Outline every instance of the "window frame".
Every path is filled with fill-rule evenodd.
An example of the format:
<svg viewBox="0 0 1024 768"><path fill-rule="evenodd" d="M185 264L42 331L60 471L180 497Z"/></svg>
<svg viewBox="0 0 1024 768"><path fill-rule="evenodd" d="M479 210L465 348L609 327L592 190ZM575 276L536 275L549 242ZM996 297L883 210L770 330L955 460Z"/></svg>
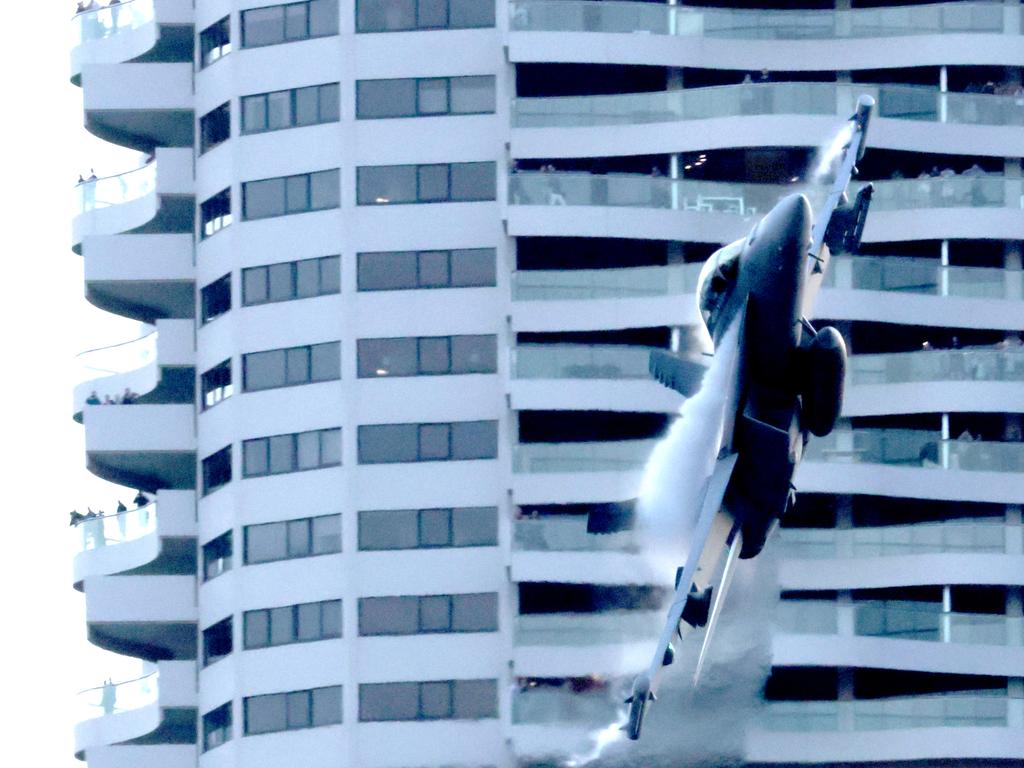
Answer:
<svg viewBox="0 0 1024 768"><path fill-rule="evenodd" d="M364 79L356 81L356 120L372 120L435 117L464 116L490 114L496 114L496 76L489 74L482 75L463 75L432 77ZM361 111L361 102L363 85L383 82L395 83L402 82L409 82L413 84L413 101L412 110L383 115L364 115ZM453 85L455 80L482 78L486 77L492 80L492 90L495 94L495 107L489 110L454 111L452 101ZM445 95L447 107L444 112L424 111L421 105L421 83L440 80L445 82Z"/></svg>
<svg viewBox="0 0 1024 768"><path fill-rule="evenodd" d="M198 67L200 71L214 64L232 51L232 47L230 31L230 15L226 15L199 32L199 43L197 47L198 59ZM205 37L211 32L222 32L218 37L219 43L207 49ZM215 51L216 55L210 58Z"/></svg>
<svg viewBox="0 0 1024 768"><path fill-rule="evenodd" d="M203 241L215 235L233 223L231 186L229 186L200 203L200 214L198 218L199 234L199 240Z"/></svg>
<svg viewBox="0 0 1024 768"><path fill-rule="evenodd" d="M324 452L324 434L330 432L338 432L339 444L341 439L341 427L330 427L316 430L308 430L297 433L285 433L248 439L242 442L243 461L242 474L242 479L275 475L340 466L342 462L319 463L316 467L303 468L299 467L298 456L298 441L300 435L315 433L320 435L318 449L322 460ZM292 454L291 469L274 471L270 449L271 439L287 437L291 439ZM246 446L254 444L259 442L266 443L267 472L257 473L250 473L245 465Z"/></svg>
<svg viewBox="0 0 1024 768"><path fill-rule="evenodd" d="M400 205L416 205L458 203L489 203L497 201L497 164L493 161L460 161L456 162L357 166L356 203L358 207L376 207ZM375 196L371 199L364 197L363 180L365 175L382 169L412 169L415 182L412 199L401 198L395 199ZM493 197L456 197L453 190L453 183L456 168L465 168L471 166L488 166L493 171L494 183ZM447 191L445 197L423 197L423 172L427 169L446 167Z"/></svg>
<svg viewBox="0 0 1024 768"><path fill-rule="evenodd" d="M209 495L229 484L233 481L233 457L232 444L230 444L214 452L203 458L201 463L202 477L202 496L204 497ZM209 482L209 476L215 461L223 461L225 456L227 457L226 465L227 469L226 477L223 481L211 486Z"/></svg>
<svg viewBox="0 0 1024 768"><path fill-rule="evenodd" d="M317 207L313 203L313 176L323 174L335 174L335 183L340 185L340 168L328 168L299 174L250 180L242 182L242 220L247 222L327 210L334 210L341 207L340 196L340 186L337 191L337 204ZM278 181L282 183L281 211L267 214L252 216L249 212L248 191L251 185ZM291 208L289 189L293 188L290 183L301 179L305 192L306 207Z"/></svg>
<svg viewBox="0 0 1024 768"><path fill-rule="evenodd" d="M420 2L416 0L410 0L413 4L413 26L370 28L363 24L363 9L375 0L357 0L355 12L355 30L357 34L384 34L396 32L449 30L489 29L496 27L496 11L493 7L493 0L488 0L492 5L493 12L490 22L484 25L458 26L452 26L452 17L451 0L444 0L444 13L446 21L444 26L420 24Z"/></svg>
<svg viewBox="0 0 1024 768"><path fill-rule="evenodd" d="M444 594L430 595L370 596L359 598L357 610L359 624L358 637L378 637L409 636L428 634L465 634L499 632L500 628L498 613L498 592L493 592ZM404 600L413 599L417 601L415 630L409 632L399 631L384 631L366 632L363 626L364 606L370 601ZM494 597L494 629L454 629L454 620L456 609L456 599L473 597ZM447 627L442 629L424 627L424 604L429 600L446 599Z"/></svg>
<svg viewBox="0 0 1024 768"><path fill-rule="evenodd" d="M315 688L292 691L275 692L243 697L243 736L251 736L339 724L343 723L342 686L340 685L320 686ZM268 698L284 697L284 704L285 722L284 727L254 731L250 731L250 701ZM339 705L337 715L338 719L318 723L315 708L316 691L337 689ZM292 724L290 720L291 714L288 698L306 696L306 722L302 724Z"/></svg>
<svg viewBox="0 0 1024 768"><path fill-rule="evenodd" d="M340 639L343 633L340 619L341 599L334 599L267 608L243 611L242 642L242 650L256 650L300 643L316 642L332 639ZM284 642L273 642L274 633L273 626L274 611L282 608L291 609L290 615L291 627L291 640ZM319 634L315 637L300 637L300 609L304 606L317 606L319 626ZM266 642L260 645L249 645L249 624L250 618L258 614L264 615L266 623ZM329 604L337 604L339 613L339 625L337 634L324 633L324 615L325 607Z"/></svg>
<svg viewBox="0 0 1024 768"><path fill-rule="evenodd" d="M261 93L242 95L239 100L240 120L240 136L246 136L325 124L340 121L340 82L331 82ZM297 123L298 107L298 92L312 88L317 89L317 121L310 123ZM269 100L271 96L288 93L289 107L289 124L277 127L271 127L269 117ZM263 103L264 128L246 128L246 101L261 99ZM331 87L337 88L338 92L335 97L339 107L339 113L336 117L323 118L323 106L322 89Z"/></svg>
<svg viewBox="0 0 1024 768"><path fill-rule="evenodd" d="M242 307L255 306L338 294L341 292L340 255L336 254L324 256L243 268L241 281L242 293ZM298 294L298 283L299 265L317 262L318 292L305 297ZM285 266L289 267L289 280L290 284L289 295L284 298L271 298L270 285L270 268ZM247 296L247 276L262 271L265 285L267 298L263 300L250 300ZM324 272L328 262L334 260L337 271L337 289L325 290Z"/></svg>
<svg viewBox="0 0 1024 768"><path fill-rule="evenodd" d="M304 385L340 380L341 376L340 353L340 341L330 341L285 348L255 351L242 354L242 393L244 394ZM283 357L284 380L282 383L252 388L249 382L249 358L254 355L265 355L279 352ZM332 346L337 346L338 370L338 375L327 378L317 378L314 374L314 349ZM300 351L304 352L306 376L305 380L293 379L290 373L291 361L296 353Z"/></svg>
<svg viewBox="0 0 1024 768"><path fill-rule="evenodd" d="M231 102L227 101L212 109L198 119L199 148L199 155L201 156L231 139ZM214 121L226 121L226 132L223 137L210 143L206 135L213 132L209 128L217 125Z"/></svg>
<svg viewBox="0 0 1024 768"><path fill-rule="evenodd" d="M202 715L202 753L207 752L232 740L233 734L232 711L232 702L229 700ZM216 743L211 745L210 738L212 734L219 734L222 738Z"/></svg>
<svg viewBox="0 0 1024 768"><path fill-rule="evenodd" d="M439 422L384 424L364 424L358 426L357 443L357 463L361 465L395 464L443 461L461 461L494 460L499 458L498 421L484 419L452 422ZM363 461L363 441L364 429L371 429L375 427L416 427L416 458L408 460L404 459L377 461ZM484 425L494 425L495 436L493 455L476 457L460 458L456 440L456 433L459 427L470 425ZM424 458L424 438L425 428L448 427L448 449L447 456L443 458L435 457Z"/></svg>
<svg viewBox="0 0 1024 768"><path fill-rule="evenodd" d="M202 545L202 582L206 583L231 570L233 563L233 538L232 529L229 529ZM210 573L210 566L214 563L222 564L211 577Z"/></svg>
<svg viewBox="0 0 1024 768"><path fill-rule="evenodd" d="M496 248L482 248L442 249L413 251L381 251L361 252L357 254L357 292L367 292L401 290L422 290L464 288L492 288L497 286ZM367 287L369 274L373 271L372 259L376 258L399 257L410 254L415 260L416 284L380 287ZM454 278L458 270L454 269L456 255L473 254L479 255L486 252L492 260L493 269L490 283L457 283ZM442 285L424 281L422 263L424 255L446 253L447 282Z"/></svg>
<svg viewBox="0 0 1024 768"><path fill-rule="evenodd" d="M338 518L339 531L341 524L341 513L334 513L323 515L263 523L257 523L244 526L243 531L243 565L248 566L325 555L338 554L342 552L342 543L339 536L338 548L335 550L317 551L316 542L314 535L314 521L319 519L332 518ZM250 529L264 526L283 526L285 555L281 557L255 560L250 559ZM288 554L293 550L289 538L293 525L301 522L306 524L306 538L308 546L308 553L297 555Z"/></svg>
<svg viewBox="0 0 1024 768"><path fill-rule="evenodd" d="M229 614L228 616L215 622L202 630L201 634L202 638L202 667L206 668L225 658L233 653L233 616ZM227 650L215 656L211 655L210 648L210 639L207 633L223 632L225 625L227 634L226 641Z"/></svg>
<svg viewBox="0 0 1024 768"><path fill-rule="evenodd" d="M256 49L277 45L335 36L340 33L340 17L336 18L333 31L317 34L312 34L311 27L311 7L314 2L323 2L323 0L302 0L297 2L247 8L240 11L239 18L240 34L241 38L240 49ZM265 43L251 44L246 41L246 13L253 11L267 11L272 9L281 9L281 39L273 42ZM288 37L288 7L305 6L305 34L295 37ZM334 2L335 15L339 10L338 3Z"/></svg>
<svg viewBox="0 0 1024 768"><path fill-rule="evenodd" d="M483 720L499 718L497 679L457 679L453 680L404 681L378 683L359 683L359 722L402 722L452 720ZM395 717L369 718L364 711L364 690L381 689L390 686L406 686L416 685L416 715L412 717ZM493 711L489 714L477 717L466 717L457 715L458 687L459 683L482 683L491 683L494 690ZM427 686L446 686L447 686L448 713L444 715L425 714L424 691Z"/></svg>
<svg viewBox="0 0 1024 768"><path fill-rule="evenodd" d="M231 273L229 272L203 286L200 290L200 325L203 326L230 312L233 307L233 294L231 278ZM208 304L213 304L218 291L225 292L227 300L225 308L212 315L208 310ZM226 285L226 291L223 290Z"/></svg>
<svg viewBox="0 0 1024 768"><path fill-rule="evenodd" d="M200 377L200 386L199 391L201 412L205 412L233 396L234 392L232 363L233 359L229 358L203 372ZM227 377L225 381L208 388L208 377L215 376L223 371L227 371Z"/></svg>
<svg viewBox="0 0 1024 768"><path fill-rule="evenodd" d="M499 545L499 534L497 521L498 507L467 507L433 508L406 510L362 510L358 512L357 529L357 547L359 551L398 551L420 549L457 549L481 547L495 547ZM415 514L415 545L407 547L387 546L389 547L365 546L363 530L364 520L368 520L370 516L395 516ZM487 512L491 517L489 524L493 526L493 539L484 543L458 544L458 521L464 514L481 515ZM434 513L441 510L448 511L449 527L447 543L427 543L423 535L424 525L423 521L424 513ZM389 527L395 527L395 523L391 523Z"/></svg>
<svg viewBox="0 0 1024 768"><path fill-rule="evenodd" d="M418 376L490 375L497 374L497 334L459 334L458 335L436 336L367 338L357 339L357 378L370 380L392 378L406 378ZM364 351L368 346L366 342L407 341L412 339L415 344L415 370L411 373L390 374L390 370L375 366L363 365ZM493 339L494 349L494 365L492 370L462 370L456 364L455 352L457 339L468 339ZM447 370L435 370L424 366L424 341L443 341L447 346ZM388 370L385 374L376 373L381 370ZM372 369L374 373L366 373Z"/></svg>

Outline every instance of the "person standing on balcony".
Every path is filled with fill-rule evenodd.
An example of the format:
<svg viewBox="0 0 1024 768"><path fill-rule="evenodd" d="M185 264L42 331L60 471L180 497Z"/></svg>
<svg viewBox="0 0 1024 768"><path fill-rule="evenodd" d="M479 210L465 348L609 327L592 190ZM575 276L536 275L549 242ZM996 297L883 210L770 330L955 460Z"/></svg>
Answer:
<svg viewBox="0 0 1024 768"><path fill-rule="evenodd" d="M105 714L113 714L116 704L116 687L109 677L103 684L101 699L101 705Z"/></svg>

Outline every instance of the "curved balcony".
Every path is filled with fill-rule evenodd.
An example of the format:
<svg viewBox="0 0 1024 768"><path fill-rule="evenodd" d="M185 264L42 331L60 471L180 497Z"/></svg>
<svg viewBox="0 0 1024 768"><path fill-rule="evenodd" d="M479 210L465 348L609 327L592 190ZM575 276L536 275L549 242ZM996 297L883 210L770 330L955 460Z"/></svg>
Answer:
<svg viewBox="0 0 1024 768"><path fill-rule="evenodd" d="M640 555L635 539L631 531L609 534L588 534L586 515L540 519L515 520L512 565L512 579L518 582L551 582L619 585L626 584L646 585L659 583Z"/></svg>
<svg viewBox="0 0 1024 768"><path fill-rule="evenodd" d="M1024 734L1017 712L1005 695L980 692L846 701L771 702L767 704L757 729L747 735L747 760L761 764L813 762L832 759L846 763L905 761L947 761L1017 759L1024 749Z"/></svg>
<svg viewBox="0 0 1024 768"><path fill-rule="evenodd" d="M75 189L75 217L72 224L72 247L75 252L82 254L84 243L97 236L160 233L193 233L194 199L191 150L157 149L155 160L135 170L78 184Z"/></svg>
<svg viewBox="0 0 1024 768"><path fill-rule="evenodd" d="M117 4L100 7L74 15L72 22L71 79L76 86L80 84L82 67L87 64L111 64L138 61L171 62L192 62L193 38L192 9L187 4L168 0L123 0Z"/></svg>
<svg viewBox="0 0 1024 768"><path fill-rule="evenodd" d="M513 0L511 7L509 58L513 62L584 62L663 65L681 67L788 70L862 69L954 64L1020 64L1024 58L1019 45L1021 26L1019 14L995 4L950 2L924 6L826 11L820 10L794 11L689 7L635 2L588 2L584 0Z"/></svg>
<svg viewBox="0 0 1024 768"><path fill-rule="evenodd" d="M75 731L75 756L81 760L93 760L96 752L111 755L111 748L131 754L128 745L160 745L161 765L182 766L195 761L196 719L197 698L194 679L195 662L163 662L158 665L146 665L149 669L142 677L117 683L110 682L81 692L78 697L79 716Z"/></svg>
<svg viewBox="0 0 1024 768"><path fill-rule="evenodd" d="M75 388L73 398L73 412L75 420L82 422L84 412L88 407L149 404L191 404L194 400L194 363L193 320L160 320L154 329L131 341L83 352L76 358L81 382ZM131 394L125 403L125 393Z"/></svg>
<svg viewBox="0 0 1024 768"><path fill-rule="evenodd" d="M197 613L194 575L154 574L146 575L87 576L82 582L86 600L86 618L89 641L103 649L151 661L166 660L194 660L196 656L196 633Z"/></svg>
<svg viewBox="0 0 1024 768"><path fill-rule="evenodd" d="M81 591L85 578L98 575L165 574L196 574L194 495L193 491L162 491L149 504L120 513L112 513L82 520L71 528L74 557L74 584Z"/></svg>
<svg viewBox="0 0 1024 768"><path fill-rule="evenodd" d="M692 151L764 145L810 147L822 146L834 132L838 120L845 120L855 109L859 94L872 94L878 105L868 145L888 149L1004 156L1010 146L1024 147L1019 127L1024 126L1024 100L1015 96L942 92L936 88L908 86L806 82L768 82L643 93L514 99L512 106L512 157L526 158L579 157Z"/></svg>
<svg viewBox="0 0 1024 768"><path fill-rule="evenodd" d="M956 553L1014 554L1022 552L1020 529L1007 527L1001 518L980 518L973 521L952 521L843 529L784 528L779 531L779 546L785 557L798 559L873 558L900 557L910 555Z"/></svg>
<svg viewBox="0 0 1024 768"><path fill-rule="evenodd" d="M546 236L636 237L721 243L743 237L757 217L766 214L782 196L801 190L815 201L823 192L796 185L769 185L668 178L626 174L600 174L532 171L514 173L509 177L508 212L509 234ZM938 237L1024 239L1024 218L1020 214L1024 201L1024 180L989 175L878 181L864 233L865 242L931 239ZM573 208L571 216L565 216L565 207Z"/></svg>

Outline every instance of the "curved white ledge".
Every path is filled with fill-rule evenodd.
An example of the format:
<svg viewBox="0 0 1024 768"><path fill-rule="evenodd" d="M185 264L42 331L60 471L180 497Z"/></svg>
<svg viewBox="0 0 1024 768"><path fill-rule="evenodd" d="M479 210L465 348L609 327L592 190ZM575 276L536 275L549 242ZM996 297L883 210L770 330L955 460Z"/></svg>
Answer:
<svg viewBox="0 0 1024 768"><path fill-rule="evenodd" d="M105 691L103 686L79 694L84 700L83 719L75 726L75 751L77 758L92 761L92 750L149 739L158 745L166 737L163 743L175 743L188 736L187 732L180 732L182 724L165 719L166 709L196 708L197 702L195 679L195 661L169 661L158 663L157 670L140 679L114 685Z"/></svg>
<svg viewBox="0 0 1024 768"><path fill-rule="evenodd" d="M173 658L184 659L195 658L197 610L195 602L195 575L136 575L132 576L93 576L83 580L86 599L86 621L90 642L106 650L147 659Z"/></svg>
<svg viewBox="0 0 1024 768"><path fill-rule="evenodd" d="M75 189L78 213L72 221L72 248L81 254L83 240L90 237L150 232L183 233L192 231L193 205L192 153L190 149L158 148L156 152L156 159L148 165L126 173L80 184Z"/></svg>
<svg viewBox="0 0 1024 768"><path fill-rule="evenodd" d="M1024 557L1020 554L964 553L943 553L939 554L905 554L897 556L847 558L839 557L829 560L825 569L821 559L783 559L778 569L781 588L792 590L808 590L863 589L920 586L929 586L939 583L953 585L973 585L1024 586Z"/></svg>
<svg viewBox="0 0 1024 768"><path fill-rule="evenodd" d="M75 584L80 588L85 579L93 576L122 574L141 568L158 559L165 550L165 539L195 538L194 491L176 491L164 490L157 493L157 499L146 506L123 513L83 521L71 529L76 550L73 567ZM180 553L170 551L169 556L178 557Z"/></svg>

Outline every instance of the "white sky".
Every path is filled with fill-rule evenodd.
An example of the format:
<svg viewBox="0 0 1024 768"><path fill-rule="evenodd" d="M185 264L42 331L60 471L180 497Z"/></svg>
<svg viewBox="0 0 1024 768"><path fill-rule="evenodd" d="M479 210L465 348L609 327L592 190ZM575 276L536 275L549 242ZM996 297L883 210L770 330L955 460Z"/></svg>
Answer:
<svg viewBox="0 0 1024 768"><path fill-rule="evenodd" d="M0 169L8 182L0 187L4 291L0 303L0 340L7 363L0 378L0 402L7 404L0 453L0 496L10 535L0 559L0 579L4 630L0 635L0 675L6 695L1 706L4 736L0 743L0 763L40 765L55 768L82 768L73 756L74 692L101 683L108 675L117 680L136 674L139 664L95 649L85 641L84 597L72 588L72 552L68 522L70 509L89 507L112 510L119 496L128 504L134 492L103 483L85 470L83 428L71 419L71 397L76 369L73 358L79 351L135 337L139 324L100 311L83 300L83 261L69 249L73 183L92 166L100 176L136 168L138 153L113 147L84 132L80 90L70 84L71 0L7 3L0 57L4 99Z"/></svg>

